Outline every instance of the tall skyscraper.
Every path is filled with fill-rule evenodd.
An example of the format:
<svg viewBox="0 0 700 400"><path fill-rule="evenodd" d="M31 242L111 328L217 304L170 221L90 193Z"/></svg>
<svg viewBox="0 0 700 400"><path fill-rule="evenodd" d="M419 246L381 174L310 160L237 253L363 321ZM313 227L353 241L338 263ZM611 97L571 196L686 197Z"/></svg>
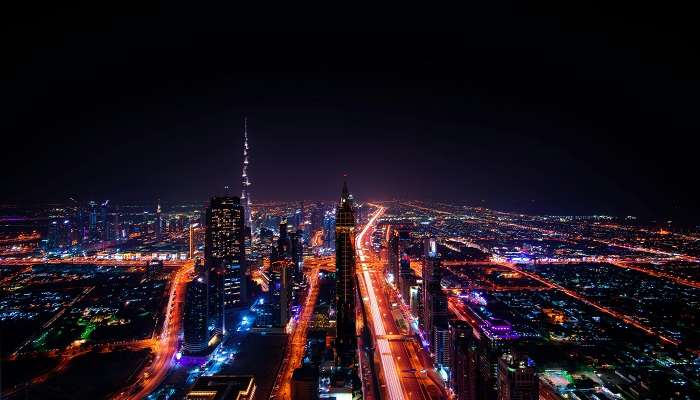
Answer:
<svg viewBox="0 0 700 400"><path fill-rule="evenodd" d="M244 211L238 197L213 197L206 212L205 260L207 273L210 322L212 329L217 333L223 332L224 310L225 305L238 305L247 303L247 282L245 275Z"/></svg>
<svg viewBox="0 0 700 400"><path fill-rule="evenodd" d="M516 353L506 354L499 358L498 367L498 400L537 400L539 397L539 381L535 371L535 366L533 361L528 357L523 354Z"/></svg>
<svg viewBox="0 0 700 400"><path fill-rule="evenodd" d="M272 309L272 326L278 327L282 327L286 326L290 318L290 312L292 297L292 273L293 265L289 259L287 258L273 262L270 268L270 275L269 302Z"/></svg>
<svg viewBox="0 0 700 400"><path fill-rule="evenodd" d="M288 232L288 223L285 217L279 225L279 237L277 243L277 258L279 260L291 257L291 244Z"/></svg>
<svg viewBox="0 0 700 400"><path fill-rule="evenodd" d="M161 210L160 199L158 199L156 211L155 230L156 239L160 239L162 234L163 224Z"/></svg>
<svg viewBox="0 0 700 400"><path fill-rule="evenodd" d="M439 370L449 369L450 356L449 345L450 347L449 336L449 330L447 318L440 318L435 321L433 329L432 350L435 367Z"/></svg>
<svg viewBox="0 0 700 400"><path fill-rule="evenodd" d="M97 217L97 203L93 201L89 202L90 209L88 225L88 236L90 241L96 240L98 238Z"/></svg>
<svg viewBox="0 0 700 400"><path fill-rule="evenodd" d="M336 350L338 367L345 368L352 368L355 363L356 343L355 308L356 281L355 264L355 222L352 198L348 191L347 184L344 183L340 202L336 211L335 232L336 264L336 297L337 319Z"/></svg>
<svg viewBox="0 0 700 400"><path fill-rule="evenodd" d="M457 320L451 320L449 324L450 348L450 366L449 385L453 391L457 400L476 400L476 372L477 364L473 331L472 327L465 321Z"/></svg>
<svg viewBox="0 0 700 400"><path fill-rule="evenodd" d="M436 250L436 244L434 239L428 239L424 241L425 248L422 275L424 287L424 313L422 321L432 347L435 342L435 327L439 325L445 327L448 316L448 305L447 296L442 292L441 281L442 276L439 256ZM436 354L437 348L431 348L432 354Z"/></svg>
<svg viewBox="0 0 700 400"><path fill-rule="evenodd" d="M100 236L102 241L107 241L111 240L111 236L112 232L110 228L110 222L108 218L108 214L109 200L107 200L101 204L100 215L100 223L101 227L100 232Z"/></svg>
<svg viewBox="0 0 700 400"><path fill-rule="evenodd" d="M249 156L249 149L247 129L247 116L244 120L244 144L243 155L242 180L242 189L240 201L244 209L244 224L250 231L251 244L254 240L254 236L255 230L253 224L252 217L250 188L251 184L248 174Z"/></svg>
<svg viewBox="0 0 700 400"><path fill-rule="evenodd" d="M199 276L187 284L185 300L183 329L184 333L183 349L188 354L200 354L205 353L208 347L209 338L208 329L208 323L207 284L203 276Z"/></svg>
<svg viewBox="0 0 700 400"><path fill-rule="evenodd" d="M324 240L324 247L328 249L334 249L335 243L335 225L336 221L335 219L334 210L326 210L324 216L323 222Z"/></svg>
<svg viewBox="0 0 700 400"><path fill-rule="evenodd" d="M398 230L391 226L388 226L389 233L388 237L387 248L387 269L386 273L392 277L394 283L398 288L399 284L399 258L398 235Z"/></svg>
<svg viewBox="0 0 700 400"><path fill-rule="evenodd" d="M303 265L303 231L300 229L298 229L290 235L291 247L291 258L294 265L293 276L295 282L299 283L303 281L303 273L302 269Z"/></svg>

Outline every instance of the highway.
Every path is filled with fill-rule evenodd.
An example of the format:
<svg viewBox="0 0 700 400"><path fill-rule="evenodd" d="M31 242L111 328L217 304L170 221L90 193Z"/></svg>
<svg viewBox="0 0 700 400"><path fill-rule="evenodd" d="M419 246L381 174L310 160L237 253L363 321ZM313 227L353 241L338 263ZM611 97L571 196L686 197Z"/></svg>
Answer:
<svg viewBox="0 0 700 400"><path fill-rule="evenodd" d="M320 263L305 263L305 265L311 264L307 273L309 285L308 292L298 319L295 324L292 332L289 336L288 342L287 351L271 394L269 399L278 398L285 400L291 399L291 388L290 384L294 370L301 366L301 362L305 352L307 338L308 324L313 314L314 309L318 296L318 279Z"/></svg>
<svg viewBox="0 0 700 400"><path fill-rule="evenodd" d="M153 259L150 255L138 258L128 259L118 259L104 258L92 256L85 256L58 258L10 258L0 259L0 264L11 266L26 266L48 264L75 264L79 265L84 264L91 264L105 266L132 267L145 267L147 262ZM166 267L182 267L191 263L191 260L164 260L162 264Z"/></svg>
<svg viewBox="0 0 700 400"><path fill-rule="evenodd" d="M171 366L178 344L178 338L182 322L182 316L186 286L190 279L193 271L194 262L190 260L178 269L171 284L165 318L160 335L153 340L152 352L156 355L150 365L145 368L137 381L116 398L120 399L142 399L157 388L166 376Z"/></svg>
<svg viewBox="0 0 700 400"><path fill-rule="evenodd" d="M428 375L433 366L413 336L408 332L402 332L398 327L392 313L392 305L386 283L383 278L381 270L381 264L373 253L367 250L368 232L375 227L376 221L385 211L385 207L379 207L370 220L356 237L356 249L360 267L358 271L358 280L363 298L364 306L368 308L370 316L369 320L375 344L376 352L379 357L381 374L380 381L384 385L383 390L386 397L391 400L406 399L428 399L444 397Z"/></svg>

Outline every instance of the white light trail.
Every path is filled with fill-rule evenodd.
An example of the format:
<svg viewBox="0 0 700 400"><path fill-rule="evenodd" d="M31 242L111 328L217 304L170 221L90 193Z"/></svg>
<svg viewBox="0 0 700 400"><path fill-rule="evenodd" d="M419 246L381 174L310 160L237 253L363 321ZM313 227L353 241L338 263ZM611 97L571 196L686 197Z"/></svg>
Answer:
<svg viewBox="0 0 700 400"><path fill-rule="evenodd" d="M404 397L396 365L390 348L389 341L383 337L386 333L371 278L365 267L362 275L367 289L370 307L370 312L373 323L373 327L382 366L382 370L387 387L389 400L402 400ZM365 235L376 220L383 212L385 208L381 207L377 211L364 227L356 239L356 248L361 261L365 261L367 257L364 254L362 243ZM366 263L363 262L361 266L366 267Z"/></svg>

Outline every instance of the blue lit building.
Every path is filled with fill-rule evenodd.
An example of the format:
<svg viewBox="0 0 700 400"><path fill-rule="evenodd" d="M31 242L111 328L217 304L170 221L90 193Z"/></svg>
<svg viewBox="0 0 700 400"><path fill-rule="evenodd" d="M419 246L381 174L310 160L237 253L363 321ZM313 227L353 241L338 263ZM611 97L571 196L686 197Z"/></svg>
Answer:
<svg viewBox="0 0 700 400"><path fill-rule="evenodd" d="M206 354L208 350L209 336L208 318L207 284L204 277L200 276L188 283L186 291L183 328L184 332L183 349L187 354L197 355Z"/></svg>

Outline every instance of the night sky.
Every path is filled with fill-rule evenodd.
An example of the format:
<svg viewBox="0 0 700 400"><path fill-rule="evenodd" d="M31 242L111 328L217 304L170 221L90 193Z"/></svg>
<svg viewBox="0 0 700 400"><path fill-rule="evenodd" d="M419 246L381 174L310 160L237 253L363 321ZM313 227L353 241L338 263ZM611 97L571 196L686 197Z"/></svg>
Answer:
<svg viewBox="0 0 700 400"><path fill-rule="evenodd" d="M313 13L232 9L193 9L175 6L127 9L93 6L18 11L3 24L2 107L2 201L59 201L65 198L129 200L204 200L228 184L239 190L243 116L248 115L252 154L251 175L253 200L288 199L333 199L338 196L343 174L347 172L351 190L361 199L415 198L452 201L507 210L555 213L611 213L670 218L697 217L698 149L691 140L699 131L700 59L690 11L497 6L492 9L441 10L422 13L377 13L366 10L317 10Z"/></svg>

